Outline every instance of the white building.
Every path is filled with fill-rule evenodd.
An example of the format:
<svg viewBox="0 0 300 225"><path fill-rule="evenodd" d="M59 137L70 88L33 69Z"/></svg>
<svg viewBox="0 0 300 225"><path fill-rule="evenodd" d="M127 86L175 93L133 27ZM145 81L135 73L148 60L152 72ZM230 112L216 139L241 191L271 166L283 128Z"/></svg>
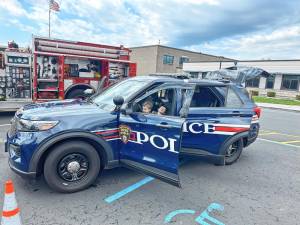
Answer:
<svg viewBox="0 0 300 225"><path fill-rule="evenodd" d="M246 82L246 87L251 90L258 90L260 95L266 95L267 92L276 92L276 97L294 98L295 96L300 94L300 60L251 60L249 61L240 61L222 62L218 61L212 62L203 62L183 63L183 71L190 73L193 77L202 78L206 72L231 67L236 65L239 66L248 66L257 67L263 69L273 75L267 79L263 77L250 80Z"/></svg>

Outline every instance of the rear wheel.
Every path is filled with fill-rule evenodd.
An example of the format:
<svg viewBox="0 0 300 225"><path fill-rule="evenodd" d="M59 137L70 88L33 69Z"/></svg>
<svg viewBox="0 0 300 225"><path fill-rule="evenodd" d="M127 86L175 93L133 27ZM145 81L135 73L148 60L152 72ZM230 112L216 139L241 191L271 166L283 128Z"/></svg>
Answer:
<svg viewBox="0 0 300 225"><path fill-rule="evenodd" d="M226 150L225 155L225 165L230 165L237 161L239 158L242 152L243 148L243 143L242 139L238 140L239 141L234 142L230 145L228 147Z"/></svg>
<svg viewBox="0 0 300 225"><path fill-rule="evenodd" d="M97 152L94 147L89 144L85 142L77 141L73 141L64 143L55 148L47 157L44 166L44 176L46 181L51 188L59 192L63 192L70 193L82 190L90 186L96 179L99 174L100 168L100 158Z"/></svg>

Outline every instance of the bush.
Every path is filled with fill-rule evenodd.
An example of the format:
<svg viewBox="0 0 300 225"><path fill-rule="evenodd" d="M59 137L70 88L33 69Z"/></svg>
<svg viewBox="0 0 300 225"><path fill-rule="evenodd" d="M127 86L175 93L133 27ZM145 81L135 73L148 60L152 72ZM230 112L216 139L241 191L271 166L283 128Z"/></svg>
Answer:
<svg viewBox="0 0 300 225"><path fill-rule="evenodd" d="M251 90L250 92L251 96L258 96L259 95L259 91Z"/></svg>
<svg viewBox="0 0 300 225"><path fill-rule="evenodd" d="M267 92L267 96L270 97L275 97L276 96L276 92Z"/></svg>
<svg viewBox="0 0 300 225"><path fill-rule="evenodd" d="M300 95L296 95L296 100L300 100Z"/></svg>

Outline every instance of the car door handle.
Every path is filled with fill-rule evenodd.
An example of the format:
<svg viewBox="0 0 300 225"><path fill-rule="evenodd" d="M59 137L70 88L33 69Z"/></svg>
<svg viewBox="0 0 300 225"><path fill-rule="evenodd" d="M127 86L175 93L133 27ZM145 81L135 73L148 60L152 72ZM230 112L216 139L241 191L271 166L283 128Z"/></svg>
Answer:
<svg viewBox="0 0 300 225"><path fill-rule="evenodd" d="M235 116L240 116L241 112L239 111L232 111L232 114Z"/></svg>
<svg viewBox="0 0 300 225"><path fill-rule="evenodd" d="M219 120L209 119L207 120L211 123L220 123L220 121Z"/></svg>
<svg viewBox="0 0 300 225"><path fill-rule="evenodd" d="M156 125L157 126L161 128L167 129L172 128L172 126L165 122L162 122Z"/></svg>

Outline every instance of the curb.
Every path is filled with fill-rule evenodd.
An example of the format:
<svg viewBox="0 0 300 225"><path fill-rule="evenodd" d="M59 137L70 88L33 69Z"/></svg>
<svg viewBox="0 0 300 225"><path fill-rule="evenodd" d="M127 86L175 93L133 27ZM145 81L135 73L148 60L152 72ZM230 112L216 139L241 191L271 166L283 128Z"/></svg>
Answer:
<svg viewBox="0 0 300 225"><path fill-rule="evenodd" d="M293 109L279 108L275 107L263 106L258 105L259 107L269 109L278 110L285 111L296 112L300 113L300 110Z"/></svg>

